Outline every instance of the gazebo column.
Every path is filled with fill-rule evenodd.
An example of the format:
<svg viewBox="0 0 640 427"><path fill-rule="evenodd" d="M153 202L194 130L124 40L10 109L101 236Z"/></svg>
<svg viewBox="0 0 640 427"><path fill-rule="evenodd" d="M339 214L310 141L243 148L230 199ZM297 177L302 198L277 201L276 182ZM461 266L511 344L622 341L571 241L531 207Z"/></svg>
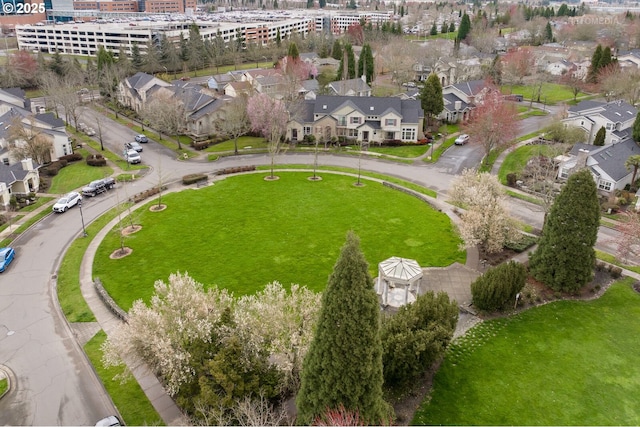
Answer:
<svg viewBox="0 0 640 427"><path fill-rule="evenodd" d="M404 300L404 304L406 304L408 303L408 299L409 289L411 285L409 284L411 283L407 283L407 285L405 287L405 293Z"/></svg>
<svg viewBox="0 0 640 427"><path fill-rule="evenodd" d="M388 294L389 284L387 280L385 278L384 283L383 299L382 297L383 303L384 305L388 305Z"/></svg>

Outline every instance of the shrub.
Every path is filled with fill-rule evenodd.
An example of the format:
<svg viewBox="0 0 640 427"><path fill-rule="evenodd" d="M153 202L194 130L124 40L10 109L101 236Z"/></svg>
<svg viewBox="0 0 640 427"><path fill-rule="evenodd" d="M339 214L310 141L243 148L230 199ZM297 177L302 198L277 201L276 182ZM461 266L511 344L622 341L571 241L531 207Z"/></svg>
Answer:
<svg viewBox="0 0 640 427"><path fill-rule="evenodd" d="M53 176L57 175L60 169L68 165L66 160L58 160L54 162L53 162L41 169L41 171L43 171L45 175L49 176Z"/></svg>
<svg viewBox="0 0 640 427"><path fill-rule="evenodd" d="M383 318L381 330L381 340L383 348L383 370L385 384L393 386L402 386L412 379L425 373L443 354L451 340L457 323L458 310L455 301L451 301L445 292L434 293L430 291L418 297L413 304L402 306L395 315Z"/></svg>
<svg viewBox="0 0 640 427"><path fill-rule="evenodd" d="M130 199L135 203L141 202L142 201L154 195L159 193L161 191L160 187L156 186L135 195ZM163 185L162 190L167 189Z"/></svg>
<svg viewBox="0 0 640 427"><path fill-rule="evenodd" d="M187 185L195 183L201 181L207 180L207 174L198 173L196 174L191 174L183 176L182 181L184 185Z"/></svg>
<svg viewBox="0 0 640 427"><path fill-rule="evenodd" d="M68 162L73 162L82 160L83 158L82 154L78 153L73 153L68 155L62 156L58 159L60 160L64 160Z"/></svg>
<svg viewBox="0 0 640 427"><path fill-rule="evenodd" d="M516 186L517 176L515 173L508 173L506 177L507 181L507 185L511 187L515 187Z"/></svg>
<svg viewBox="0 0 640 427"><path fill-rule="evenodd" d="M514 303L517 293L522 290L525 284L526 276L526 269L523 265L513 261L509 262L490 269L471 284L471 288L473 304L480 310L487 312L502 311L506 310Z"/></svg>
<svg viewBox="0 0 640 427"><path fill-rule="evenodd" d="M92 166L106 166L107 163L105 158L100 154L93 154L88 156L87 155L86 161L87 165Z"/></svg>
<svg viewBox="0 0 640 427"><path fill-rule="evenodd" d="M505 242L505 248L513 250L520 253L531 247L536 244L539 239L539 237L522 234L519 240L512 242Z"/></svg>
<svg viewBox="0 0 640 427"><path fill-rule="evenodd" d="M196 142L192 143L193 148L198 151L202 150L209 147L210 143L209 141L204 141L202 142Z"/></svg>
<svg viewBox="0 0 640 427"><path fill-rule="evenodd" d="M616 279L620 277L622 274L622 268L615 266L616 267L612 267L610 271L611 276Z"/></svg>
<svg viewBox="0 0 640 427"><path fill-rule="evenodd" d="M616 213L619 211L619 207L617 204L609 202L604 202L606 203L602 203L601 208L603 212L609 212L610 209L611 211L611 213Z"/></svg>

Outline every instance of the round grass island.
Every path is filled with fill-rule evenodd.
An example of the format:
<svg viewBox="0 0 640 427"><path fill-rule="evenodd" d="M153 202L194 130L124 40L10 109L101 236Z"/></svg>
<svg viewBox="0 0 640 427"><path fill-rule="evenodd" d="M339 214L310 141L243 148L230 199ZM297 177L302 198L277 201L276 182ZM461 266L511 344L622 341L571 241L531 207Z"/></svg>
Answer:
<svg viewBox="0 0 640 427"><path fill-rule="evenodd" d="M459 250L460 240L450 219L421 200L373 181L363 180L364 186L353 186L357 178L323 172L321 181L310 181L308 172L278 172L280 179L276 181L264 181L265 173L228 177L210 186L167 194L161 198L167 209L155 213L147 208L157 201L132 212L133 223L142 225L141 230L124 238L124 245L133 250L129 256L111 260L110 255L121 246L119 227L115 227L100 244L93 264L93 276L99 278L111 296L126 311L137 298L148 302L153 293L155 280L166 281L171 273L185 272L207 287L215 285L229 290L235 295L252 294L274 280L288 286L294 282L319 292L324 289L348 230L354 230L361 240L361 247L370 266L371 275L375 276L379 262L392 256L416 259L421 266L445 266L455 262L465 263L466 253ZM123 219L123 224L130 225L129 219Z"/></svg>

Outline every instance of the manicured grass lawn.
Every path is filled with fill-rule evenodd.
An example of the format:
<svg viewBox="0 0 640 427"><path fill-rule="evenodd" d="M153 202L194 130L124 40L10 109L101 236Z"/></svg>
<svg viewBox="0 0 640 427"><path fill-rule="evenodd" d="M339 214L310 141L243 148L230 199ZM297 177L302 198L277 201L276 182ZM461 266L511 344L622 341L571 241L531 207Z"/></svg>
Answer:
<svg viewBox="0 0 640 427"><path fill-rule="evenodd" d="M115 376L123 372L123 368L119 367L106 369L103 365L101 360L103 352L100 347L106 339L106 334L100 330L84 347L85 351L107 391L110 395L115 405L122 416L123 420L126 425L165 425L140 386L133 378L123 383L118 379L114 380Z"/></svg>
<svg viewBox="0 0 640 427"><path fill-rule="evenodd" d="M507 182L507 174L512 173L518 174L523 171L528 161L533 157L539 155L546 155L552 151L553 147L546 145L526 145L517 148L508 154L505 158L500 168L498 175L500 182L505 186Z"/></svg>
<svg viewBox="0 0 640 427"><path fill-rule="evenodd" d="M251 294L275 280L285 284L297 283L318 291L323 290L348 230L353 230L359 235L372 275L377 275L377 263L392 256L416 259L422 266L446 266L456 261L464 263L466 254L458 250L460 240L447 216L428 207L425 202L372 181L364 181L365 187L354 187L355 178L324 173L322 181L314 182L307 180L311 173L278 172L280 180L269 183L263 179L268 173L231 177L206 188L169 194L162 198L168 209L155 213L143 208L134 214L135 222L142 225L143 229L125 239L124 245L134 250L130 256L115 261L108 256L121 246L116 230L107 236L98 250L94 264L94 277L99 277L113 298L123 309L128 310L136 299L150 300L155 279L167 280L169 275L177 271L186 272L206 286L215 284L230 290L236 295Z"/></svg>
<svg viewBox="0 0 640 427"><path fill-rule="evenodd" d="M8 388L8 380L5 378L4 378L0 380L0 396L2 396Z"/></svg>
<svg viewBox="0 0 640 427"><path fill-rule="evenodd" d="M438 130L439 133L445 134L449 135L460 131L460 125L456 123L457 124L445 124L439 127Z"/></svg>
<svg viewBox="0 0 640 427"><path fill-rule="evenodd" d="M91 322L95 321L94 314L90 309L81 293L80 286L80 267L83 256L92 239L107 223L117 216L117 211L113 209L89 224L86 228L88 238L80 237L74 240L65 253L58 271L57 288L57 296L62 310L68 322Z"/></svg>
<svg viewBox="0 0 640 427"><path fill-rule="evenodd" d="M506 194L511 197L526 201L537 205L541 205L543 204L542 200L539 199L533 196L531 196L523 194L513 191L509 190L505 190Z"/></svg>
<svg viewBox="0 0 640 427"><path fill-rule="evenodd" d="M36 214L30 219L28 220L16 229L14 227L14 231L12 237L8 237L0 241L0 247L5 247L10 245L14 238L18 236L26 230L32 225L39 221L41 219L50 214L51 214L51 210L44 209L44 210Z"/></svg>
<svg viewBox="0 0 640 427"><path fill-rule="evenodd" d="M248 147L256 149L259 148L267 148L266 140L261 137L257 137L243 136L238 139L238 151L243 150ZM218 144L212 145L203 150L207 152L219 152L234 151L234 140L228 140Z"/></svg>
<svg viewBox="0 0 640 427"><path fill-rule="evenodd" d="M50 194L63 194L71 191L80 189L91 181L107 177L113 173L113 169L108 166L104 166L100 167L87 165L86 161L82 160L69 164L60 170L58 174L53 178L51 186L48 191ZM86 158L86 150L83 154Z"/></svg>
<svg viewBox="0 0 640 427"><path fill-rule="evenodd" d="M640 295L632 290L633 279L627 278L613 285L601 298L591 301L560 301L541 306L511 317L487 321L469 331L465 337L453 344L434 380L431 396L422 404L411 424L419 425L640 425L640 406L636 403L640 389Z"/></svg>
<svg viewBox="0 0 640 427"><path fill-rule="evenodd" d="M601 260L609 263L623 268L640 274L640 266L633 266L624 264L613 255L611 254L596 250L596 257Z"/></svg>
<svg viewBox="0 0 640 427"><path fill-rule="evenodd" d="M540 92L540 102L546 102L547 105L551 105L566 101L573 100L574 96L570 88L564 85L553 83L544 83ZM516 85L513 86L509 85L505 85L501 87L502 92L506 94L521 94L525 99L530 100L534 95L534 86ZM581 92L577 95L580 96L586 95L585 93ZM537 102L537 93L535 93L536 99L533 100Z"/></svg>
<svg viewBox="0 0 640 427"><path fill-rule="evenodd" d="M454 145L456 137L458 136L454 136L450 138L449 138L442 143L439 147L434 150L433 151L432 157L430 160L427 156L422 160L429 163L436 162L442 154L449 148Z"/></svg>
<svg viewBox="0 0 640 427"><path fill-rule="evenodd" d="M409 145L411 146L389 147L384 147L370 146L368 151L394 156L406 158L413 158L418 157L426 153L430 149L430 145Z"/></svg>

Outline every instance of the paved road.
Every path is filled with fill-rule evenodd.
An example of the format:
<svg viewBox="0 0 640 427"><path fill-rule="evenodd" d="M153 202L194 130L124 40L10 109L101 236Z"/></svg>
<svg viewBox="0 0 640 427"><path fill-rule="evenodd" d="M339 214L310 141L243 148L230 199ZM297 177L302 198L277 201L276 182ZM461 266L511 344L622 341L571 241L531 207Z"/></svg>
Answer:
<svg viewBox="0 0 640 427"><path fill-rule="evenodd" d="M56 307L55 276L61 256L67 246L81 231L80 211L75 208L63 214L47 217L17 241L18 258L4 274L0 275L0 363L9 366L17 375L17 392L0 401L0 424L15 425L89 425L113 411L112 405ZM152 168L145 178L84 202L83 211L86 224L121 200L158 183L159 175L165 181L179 178L187 173L210 172L225 167L244 165L265 165L271 162L267 155L249 155L223 158L214 163L176 160L175 153L152 141L144 146L142 160ZM452 180L464 167L473 167L478 161L478 147L452 147L438 164L401 164L383 160L362 158L361 169L398 177L431 188L444 198ZM124 142L132 140L135 135L133 130L104 118L106 131L104 135L105 146L120 154ZM526 223L541 226L544 212L538 207L512 198L509 202L514 216ZM358 168L358 158L354 156L320 155L319 164ZM313 165L313 154L292 153L278 156L277 163ZM606 242L615 238L615 231L605 230L600 233L598 247L606 247ZM82 121L97 129L96 118L87 108L82 113Z"/></svg>

